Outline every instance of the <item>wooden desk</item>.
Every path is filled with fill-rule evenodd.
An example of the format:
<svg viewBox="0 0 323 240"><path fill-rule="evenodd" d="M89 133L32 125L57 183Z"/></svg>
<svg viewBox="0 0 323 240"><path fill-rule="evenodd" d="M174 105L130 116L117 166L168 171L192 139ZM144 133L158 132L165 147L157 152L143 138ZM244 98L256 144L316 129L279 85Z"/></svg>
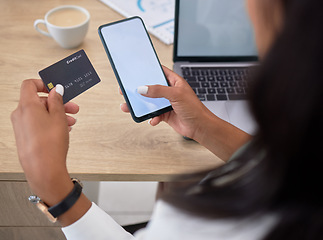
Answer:
<svg viewBox="0 0 323 240"><path fill-rule="evenodd" d="M31 0L27 1L13 0L0 0L1 14L0 21L0 158L0 239L7 239L1 236L3 227L16 226L22 226L30 219L24 212L20 217L4 217L3 213L10 214L14 208L8 208L9 203L20 209L25 207L30 211L29 203L21 202L29 192L24 175L18 160L13 132L10 120L10 114L16 108L19 97L19 91L22 80L29 78L39 78L38 71L67 56L81 49L85 50L98 73L102 82L85 93L77 97L74 101L80 105L80 111L77 115L77 123L70 135L70 147L67 161L69 172L82 180L99 181L169 181L172 176L216 166L222 164L221 160L193 141L186 141L166 124L161 124L156 127L151 127L146 122L139 124L135 123L128 114L121 112L119 106L123 99L118 92L118 86L107 57L99 38L97 31L99 25L124 18L97 0L80 0L76 1L68 0L46 1ZM33 27L34 19L43 18L48 10L59 5L76 4L88 9L91 15L91 19L88 33L84 42L79 48L68 50L60 48L53 40L38 33ZM153 42L161 62L167 67L172 68L172 47L164 44L152 36ZM45 224L37 219L36 223L27 223L28 226L37 226Z"/></svg>

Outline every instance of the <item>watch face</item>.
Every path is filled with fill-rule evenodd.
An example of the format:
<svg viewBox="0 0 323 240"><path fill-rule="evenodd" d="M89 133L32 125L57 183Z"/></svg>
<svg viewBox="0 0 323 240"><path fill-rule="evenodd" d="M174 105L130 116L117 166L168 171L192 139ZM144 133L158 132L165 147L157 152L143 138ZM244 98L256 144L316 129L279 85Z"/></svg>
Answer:
<svg viewBox="0 0 323 240"><path fill-rule="evenodd" d="M57 221L57 218L56 218L51 215L52 214L48 212L48 206L46 205L42 202L38 202L36 205L46 216L49 220L50 221L54 223Z"/></svg>

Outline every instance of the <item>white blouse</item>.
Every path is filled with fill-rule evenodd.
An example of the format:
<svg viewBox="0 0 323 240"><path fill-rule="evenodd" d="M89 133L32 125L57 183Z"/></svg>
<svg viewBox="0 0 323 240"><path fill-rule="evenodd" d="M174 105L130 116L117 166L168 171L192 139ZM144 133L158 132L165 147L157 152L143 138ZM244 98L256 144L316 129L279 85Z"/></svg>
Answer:
<svg viewBox="0 0 323 240"><path fill-rule="evenodd" d="M180 239L191 240L214 240L218 239L225 240L254 240L263 238L268 233L278 220L278 216L274 214L263 216L256 216L240 219L209 219L193 215L177 208L164 201L158 200L156 204L150 221L146 228L136 232L134 236L128 233L105 212L94 203L85 215L73 224L61 229L68 240L130 240L176 240Z"/></svg>

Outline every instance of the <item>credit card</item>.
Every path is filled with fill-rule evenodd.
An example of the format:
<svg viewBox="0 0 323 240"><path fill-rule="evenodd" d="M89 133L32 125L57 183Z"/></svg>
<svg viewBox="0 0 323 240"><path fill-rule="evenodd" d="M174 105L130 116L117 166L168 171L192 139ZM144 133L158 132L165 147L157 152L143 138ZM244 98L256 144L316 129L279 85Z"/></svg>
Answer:
<svg viewBox="0 0 323 240"><path fill-rule="evenodd" d="M64 104L68 102L72 99L79 95L93 86L100 82L100 79L91 63L84 50L81 50L63 59L44 69L39 71L39 75L44 83L49 92L53 88L58 84L61 84L64 88L64 93L63 100Z"/></svg>

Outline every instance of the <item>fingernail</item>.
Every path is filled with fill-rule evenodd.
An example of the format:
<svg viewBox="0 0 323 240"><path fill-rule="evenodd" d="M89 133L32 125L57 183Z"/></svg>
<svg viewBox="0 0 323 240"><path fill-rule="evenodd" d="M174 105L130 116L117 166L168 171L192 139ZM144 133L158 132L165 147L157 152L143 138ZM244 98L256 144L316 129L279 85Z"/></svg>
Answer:
<svg viewBox="0 0 323 240"><path fill-rule="evenodd" d="M147 94L148 92L148 86L141 86L137 88L137 92L140 94Z"/></svg>
<svg viewBox="0 0 323 240"><path fill-rule="evenodd" d="M148 122L149 125L151 125L151 123L152 119L149 119Z"/></svg>
<svg viewBox="0 0 323 240"><path fill-rule="evenodd" d="M56 92L62 96L64 95L64 88L61 84L57 84L56 87Z"/></svg>

